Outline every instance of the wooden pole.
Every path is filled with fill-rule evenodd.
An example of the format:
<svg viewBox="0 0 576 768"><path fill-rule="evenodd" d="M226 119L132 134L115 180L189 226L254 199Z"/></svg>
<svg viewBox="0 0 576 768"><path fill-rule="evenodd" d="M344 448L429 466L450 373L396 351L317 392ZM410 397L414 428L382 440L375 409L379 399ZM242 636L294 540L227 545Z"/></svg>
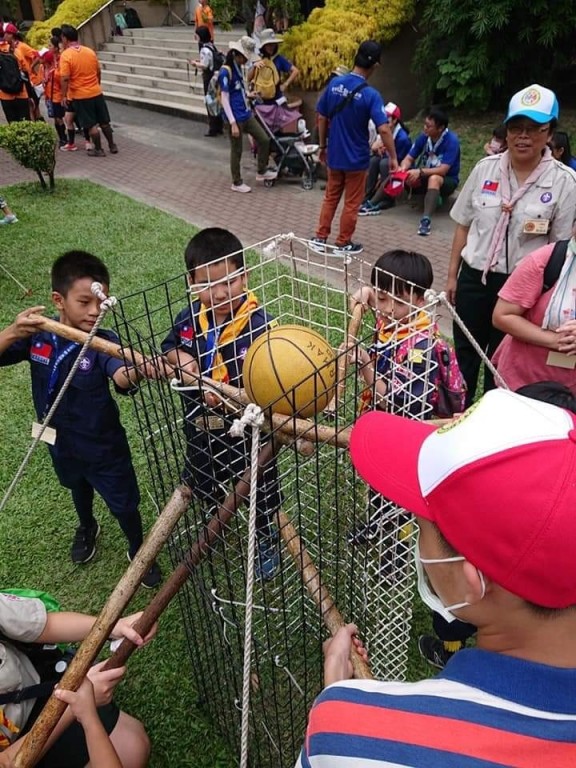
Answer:
<svg viewBox="0 0 576 768"><path fill-rule="evenodd" d="M248 467L232 491L222 503L201 532L181 564L176 567L170 577L156 594L143 613L134 628L142 635L147 634L172 599L183 585L207 552L221 536L237 509L241 501L247 501L249 497L252 470ZM123 665L136 648L129 640L125 639L106 663L104 669L110 669ZM273 441L269 440L259 452L257 479L274 454Z"/></svg>
<svg viewBox="0 0 576 768"><path fill-rule="evenodd" d="M190 488L179 485L152 527L140 549L121 578L74 657L59 684L61 688L75 691L80 685L118 620L139 586L142 580L190 502L191 496ZM39 759L46 742L68 705L51 696L30 731L24 738L23 744L15 759L15 768L32 768Z"/></svg>
<svg viewBox="0 0 576 768"><path fill-rule="evenodd" d="M348 349L358 343L358 333L362 322L363 314L363 307L361 303L357 303L353 309L352 316L349 322L344 351L341 351L338 358L337 369L336 388L334 396L324 411L325 415L330 418L334 418L339 406L343 400L346 386L346 378Z"/></svg>

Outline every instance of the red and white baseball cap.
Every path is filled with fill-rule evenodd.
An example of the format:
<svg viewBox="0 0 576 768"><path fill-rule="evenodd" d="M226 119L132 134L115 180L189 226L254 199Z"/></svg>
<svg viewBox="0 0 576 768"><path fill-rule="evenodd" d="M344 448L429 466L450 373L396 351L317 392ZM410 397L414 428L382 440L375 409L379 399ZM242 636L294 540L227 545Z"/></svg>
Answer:
<svg viewBox="0 0 576 768"><path fill-rule="evenodd" d="M361 417L353 428L350 444L352 462L361 477L377 491L414 514L435 523L448 542L462 555L501 587L522 598L543 607L562 608L576 605L576 416L555 406L502 390L495 390L488 393L454 422L438 429L432 425L380 412L371 412Z"/></svg>
<svg viewBox="0 0 576 768"><path fill-rule="evenodd" d="M12 23L9 22L4 24L3 31L4 33L13 34L18 34L19 31L17 27Z"/></svg>
<svg viewBox="0 0 576 768"><path fill-rule="evenodd" d="M401 113L400 108L396 104L392 102L388 102L385 106L385 111L388 116L395 118L399 121L401 118Z"/></svg>

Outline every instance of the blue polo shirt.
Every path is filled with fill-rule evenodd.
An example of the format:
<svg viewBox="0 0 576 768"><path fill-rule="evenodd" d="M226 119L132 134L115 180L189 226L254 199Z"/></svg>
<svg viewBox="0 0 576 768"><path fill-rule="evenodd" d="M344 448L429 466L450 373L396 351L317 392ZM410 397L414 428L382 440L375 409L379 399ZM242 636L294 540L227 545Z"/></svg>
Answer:
<svg viewBox="0 0 576 768"><path fill-rule="evenodd" d="M456 134L447 129L437 142L432 142L423 132L418 136L410 149L409 154L415 162L415 167L428 168L437 167L442 164L448 164L450 168L446 176L455 180L456 184L459 182L460 162L460 143Z"/></svg>
<svg viewBox="0 0 576 768"><path fill-rule="evenodd" d="M329 119L328 150L328 165L330 169L350 172L367 170L370 162L370 152L368 124L371 118L377 129L388 121L382 98L377 90L369 86L356 93L352 101L333 117L331 115L338 105L366 79L355 72L350 74L332 79L320 97L317 106L317 113Z"/></svg>
<svg viewBox="0 0 576 768"><path fill-rule="evenodd" d="M221 92L229 94L231 108L234 116L237 123L241 123L247 120L253 115L248 105L245 93L245 88L242 74L237 64L234 62L230 68L228 65L223 65L219 71L218 81ZM226 112L222 111L224 119L227 120Z"/></svg>
<svg viewBox="0 0 576 768"><path fill-rule="evenodd" d="M50 426L56 429L57 437L55 446L49 446L53 458L74 458L93 463L106 462L130 453L125 432L120 422L119 411L109 389L109 381L117 370L125 366L122 361L91 349L86 349L76 372L51 420ZM30 367L33 403L38 421L42 420L54 401L80 351L80 345L69 342L48 332L42 332L15 342L0 357L0 367L28 361ZM100 330L96 334L102 338L119 344L119 338L110 330ZM124 394L128 391L115 387L116 391Z"/></svg>

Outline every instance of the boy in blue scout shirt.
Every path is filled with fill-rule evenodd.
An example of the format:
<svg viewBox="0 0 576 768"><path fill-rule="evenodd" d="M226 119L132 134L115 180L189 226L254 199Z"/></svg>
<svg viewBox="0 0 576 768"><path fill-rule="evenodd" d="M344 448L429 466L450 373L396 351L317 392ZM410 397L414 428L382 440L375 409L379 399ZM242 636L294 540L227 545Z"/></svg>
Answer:
<svg viewBox="0 0 576 768"><path fill-rule="evenodd" d="M128 541L128 557L132 560L143 540L142 523L139 511L140 495L125 431L120 421L118 408L109 390L108 380L112 379L116 393L128 393L142 377L139 371L110 356L92 349L87 349L49 424L57 432L54 444L48 446L56 474L61 484L70 490L79 521L71 548L72 561L77 564L86 563L94 557L100 526L93 514L94 490L99 493L119 523ZM20 313L12 324L0 332L0 367L27 361L30 365L33 402L38 420L43 421L78 356L80 345L39 329L43 307L37 306ZM52 299L62 324L90 333L99 315L101 302L91 291L92 282L100 282L106 294L110 283L108 270L100 259L84 251L70 251L57 259L52 266ZM154 563L142 582L145 587L156 587L162 578L159 567ZM112 331L98 329L97 336L118 343L119 339ZM149 366L142 372L151 377L158 374Z"/></svg>
<svg viewBox="0 0 576 768"><path fill-rule="evenodd" d="M162 343L162 350L171 364L187 372L239 387L243 387L242 370L247 350L254 340L277 322L259 304L255 295L248 290L242 243L231 233L222 228L207 228L193 237L186 248L185 259L191 290L198 297L177 315L171 330ZM187 454L183 477L197 495L211 505L216 505L223 497L222 484L236 482L249 464L250 448L243 438L232 438L227 434L233 419L218 407L218 400L213 394L190 391L182 393ZM272 579L278 567L277 535L272 519L281 502L276 463L272 461L265 468L258 488L257 515L258 552L257 573L264 579Z"/></svg>

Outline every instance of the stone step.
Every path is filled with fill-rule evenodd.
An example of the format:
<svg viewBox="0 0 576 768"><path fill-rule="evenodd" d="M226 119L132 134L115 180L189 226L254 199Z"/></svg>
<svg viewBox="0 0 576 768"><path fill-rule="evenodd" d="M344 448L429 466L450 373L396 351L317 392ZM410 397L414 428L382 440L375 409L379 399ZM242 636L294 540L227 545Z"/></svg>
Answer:
<svg viewBox="0 0 576 768"><path fill-rule="evenodd" d="M106 99L112 102L117 101L134 105L142 108L189 118L198 121L205 121L207 117L204 103L199 103L195 101L189 102L183 102L178 99L174 100L170 98L168 94L162 94L162 98L144 97L124 92L114 92L106 91Z"/></svg>
<svg viewBox="0 0 576 768"><path fill-rule="evenodd" d="M195 105L199 105L205 113L204 100L204 95L201 91L160 90L154 87L141 84L137 85L130 83L123 83L106 80L103 76L102 81L102 85L106 98L122 98L127 96L138 98L143 101L156 101L167 102L176 105L181 105L184 111L188 111L188 107Z"/></svg>
<svg viewBox="0 0 576 768"><path fill-rule="evenodd" d="M191 94L198 94L203 96L203 87L201 79L198 77L189 82L187 79L173 79L171 74L166 77L158 76L152 76L140 70L136 73L130 73L114 70L102 69L102 82L108 84L118 84L131 85L137 88L143 88L182 94L184 96Z"/></svg>
<svg viewBox="0 0 576 768"><path fill-rule="evenodd" d="M107 79L111 79L107 74L126 75L124 76L137 75L145 75L152 79L160 79L190 83L195 86L198 84L202 87L202 79L200 69L195 75L195 66L186 67L185 63L179 66L170 66L166 64L157 66L149 66L140 61L136 62L132 61L125 61L124 57L113 60L103 59L100 54L100 60L102 71L106 73Z"/></svg>
<svg viewBox="0 0 576 768"><path fill-rule="evenodd" d="M161 39L168 40L189 39L196 43L194 27L187 26L187 27L180 26L178 27L153 27L138 29L130 29L124 30L124 38L130 38ZM215 38L216 44L221 41L227 42L238 39L245 34L245 29L240 27L235 27L230 30L223 30L216 26L215 33Z"/></svg>
<svg viewBox="0 0 576 768"><path fill-rule="evenodd" d="M198 52L197 44L189 45L184 44L178 45L171 43L170 47L157 45L155 40L153 45L149 45L146 40L142 40L136 41L137 44L121 42L116 38L114 41L106 43L103 50L118 53L137 54L147 57L149 60L157 57L184 58L195 56Z"/></svg>
<svg viewBox="0 0 576 768"><path fill-rule="evenodd" d="M178 58L174 57L162 56L152 58L138 54L125 53L117 51L104 50L98 52L98 56L100 61L103 66L113 63L122 63L139 68L143 66L153 66L167 70L187 70L187 57Z"/></svg>

